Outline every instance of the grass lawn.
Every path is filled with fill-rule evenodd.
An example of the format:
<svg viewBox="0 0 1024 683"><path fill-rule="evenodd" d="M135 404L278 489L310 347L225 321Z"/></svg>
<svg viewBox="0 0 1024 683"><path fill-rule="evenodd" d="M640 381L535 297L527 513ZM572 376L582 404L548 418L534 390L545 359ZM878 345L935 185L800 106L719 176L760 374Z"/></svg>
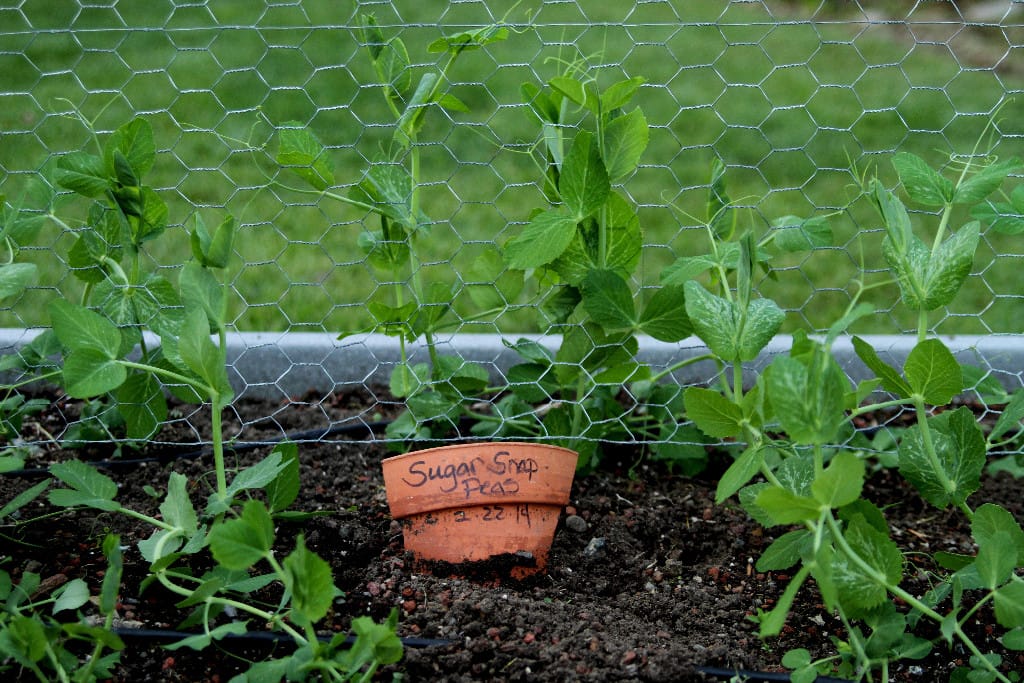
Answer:
<svg viewBox="0 0 1024 683"><path fill-rule="evenodd" d="M757 232L774 216L832 214L837 246L791 261L760 289L791 311L788 327L822 328L841 310L863 265L869 282L882 281L878 222L866 201L854 203L852 164L894 182L888 156L896 149L916 152L934 164L970 152L1002 102L996 135L982 145L985 154L1024 155L1024 66L1006 40L1022 36L994 25L963 26L927 4L905 22L868 21L862 13L814 15L815 3L735 3L700 1L653 3L546 3L525 2L506 17L516 28L507 41L464 56L452 74L451 91L470 107L466 114L432 116L422 136L424 209L434 224L424 250L424 276L453 283L487 250L515 233L542 199L537 165L528 152L540 134L520 95L521 82L543 83L572 60L584 64L601 84L636 75L647 79L637 98L652 130L642 166L622 189L638 203L646 237L642 285L656 284L662 267L706 246L698 221L712 158L726 162L730 191ZM349 4L326 0L283 6L220 0L182 8L164 0L83 8L68 0L27 0L19 9L0 9L0 189L18 197L31 173L65 152L94 144L85 125L65 114L73 108L106 132L138 114L152 122L161 154L148 182L168 201L174 226L151 251L154 266L171 268L189 253L183 225L198 210L213 224L227 210L242 222L233 272L235 326L245 330L305 329L335 331L364 327L370 318L362 302L380 284L356 243L365 216L350 208L268 184L273 179L299 186L300 182L274 169L275 125L294 120L307 124L330 149L342 194L391 137L390 119L354 31L355 15ZM1018 272L1023 249L1018 238L987 234L968 289L934 323L939 333L1024 332ZM414 64L431 65L425 46L444 33L501 20L482 2L444 3L399 0L363 3L387 31L400 30ZM80 289L60 257L73 238L50 225L29 258L45 266L40 291L29 293L17 312L1 311L0 325L43 325L42 305L56 286L73 297ZM890 317L907 330L916 322L895 304L896 289L888 285L870 292L880 316L858 323L857 332L892 331ZM532 331L535 323L530 311L515 306L461 331ZM476 312L465 292L455 299L455 310L466 317ZM935 219L921 214L922 237Z"/></svg>

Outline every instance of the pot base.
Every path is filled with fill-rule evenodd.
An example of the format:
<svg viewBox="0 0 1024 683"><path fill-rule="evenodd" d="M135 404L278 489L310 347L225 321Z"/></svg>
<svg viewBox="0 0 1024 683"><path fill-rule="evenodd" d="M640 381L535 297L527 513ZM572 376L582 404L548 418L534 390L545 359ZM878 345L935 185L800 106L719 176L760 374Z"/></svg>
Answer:
<svg viewBox="0 0 1024 683"><path fill-rule="evenodd" d="M509 503L451 508L413 515L399 520L402 527L405 548L413 552L417 559L455 564L489 561L496 557L510 558L505 564L512 564L507 573L513 578L521 579L543 571L546 567L549 551L562 509L559 505L520 503Z"/></svg>

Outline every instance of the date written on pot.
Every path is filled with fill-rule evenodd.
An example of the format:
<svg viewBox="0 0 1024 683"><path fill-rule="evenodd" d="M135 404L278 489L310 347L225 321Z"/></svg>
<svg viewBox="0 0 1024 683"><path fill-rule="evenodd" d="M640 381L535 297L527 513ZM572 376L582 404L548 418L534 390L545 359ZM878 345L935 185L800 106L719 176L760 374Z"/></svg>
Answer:
<svg viewBox="0 0 1024 683"><path fill-rule="evenodd" d="M534 458L517 458L507 451L497 451L489 459L482 456L478 456L468 461L455 464L431 465L424 460L418 460L411 463L403 480L407 485L416 488L432 484L438 485L442 493L450 493L460 490L464 492L467 499L475 496L501 496L519 493L522 483L531 481L540 468Z"/></svg>
<svg viewBox="0 0 1024 683"><path fill-rule="evenodd" d="M529 504L518 504L513 506L497 505L485 505L463 510L453 510L455 523L468 522L474 519L484 522L511 522L517 524L525 524L528 528L531 524Z"/></svg>

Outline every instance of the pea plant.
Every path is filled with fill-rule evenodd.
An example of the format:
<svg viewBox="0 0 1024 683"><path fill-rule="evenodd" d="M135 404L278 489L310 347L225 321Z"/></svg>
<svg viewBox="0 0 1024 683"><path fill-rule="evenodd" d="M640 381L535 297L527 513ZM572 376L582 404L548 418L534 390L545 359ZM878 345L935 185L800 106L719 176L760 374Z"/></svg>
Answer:
<svg viewBox="0 0 1024 683"><path fill-rule="evenodd" d="M227 292L220 276L233 255L234 219L228 216L212 231L198 215L187 235L191 256L179 269L177 284L159 274L142 272L140 253L143 244L165 231L167 207L140 179L156 160L152 132L145 119L136 119L111 134L97 155L77 151L61 159L54 177L61 186L94 200L67 258L86 285L82 303L55 298L48 307L52 328L35 339L9 366L35 370L28 379L7 387L13 393L25 382L43 379L57 383L70 398L86 400L108 397L115 401L132 438L149 439L167 416L166 392L186 401L210 406L214 479L204 508L197 510L189 494L195 486L183 474L171 473L158 516L125 507L116 500L118 483L85 463L73 460L52 465L51 474L62 486L48 491L49 503L59 508L90 508L129 517L153 527L152 535L137 545L150 570L150 578L194 612L184 623L201 626L202 632L171 647L200 649L227 635L247 632L248 621L237 619L214 625L227 612L244 614L291 636L296 647L288 657L256 663L241 680L304 679L317 676L334 680L368 680L380 665L399 660L403 647L395 634L396 616L380 625L365 617L354 622L355 644L347 645L344 634L322 643L314 629L340 595L328 563L307 548L301 533L283 560L276 553L275 523L304 517L288 509L299 495L299 466L296 446L284 443L259 463L236 472L226 467L222 415L234 397L226 366ZM5 647L18 664L35 672L46 662L51 670L68 664L52 645L65 635L96 641L96 663L85 672L102 672L109 663L99 657L102 648L120 645L91 630L68 626L56 628L18 611L16 638ZM36 608L36 603L23 603L16 596L34 590L30 576L16 589L8 585L9 609ZM81 591L77 583L59 594L59 609L74 609L83 603L69 604ZM280 586L278 607L266 608L256 592ZM46 217L70 231L70 225L51 207ZM103 605L118 587L104 585ZM111 564L121 561L112 549L108 554ZM192 571L199 566L213 567L201 575ZM25 494L41 495L41 484ZM100 609L109 619L113 610Z"/></svg>
<svg viewBox="0 0 1024 683"><path fill-rule="evenodd" d="M469 109L449 88L448 73L461 56L506 39L510 30L501 23L441 37L427 46L429 52L441 55L439 64L424 68L417 81L405 43L398 37L386 37L372 15L362 15L360 36L373 67L384 102L394 119L393 139L345 195L332 190L336 182L333 164L318 138L296 121L284 124L280 130L276 160L281 167L290 169L310 186L290 190L311 193L364 211L373 218L356 240L380 280L391 284L365 302L375 321L371 328L344 332L380 331L399 340L401 359L392 372L389 385L393 396L406 400L406 413L388 427L388 435L400 442L430 436L430 423L452 426L464 395L472 395L486 388L489 376L483 367L437 353L436 334L446 326L454 293L453 286L440 282L424 283L420 267L422 243L429 239L432 220L428 214L429 198L423 196L421 131L429 113L437 108L455 114ZM429 363L409 363L406 345L422 337L429 353Z"/></svg>
<svg viewBox="0 0 1024 683"><path fill-rule="evenodd" d="M53 681L94 681L109 678L124 646L120 637L111 631L116 610L123 559L118 535L107 535L102 547L107 563L101 590L98 596L91 596L86 581L76 578L54 588L45 587L39 575L31 571L23 572L17 584L6 570L0 570L0 598L4 607L0 614L0 651L4 658L0 670L16 675L23 671L42 683ZM88 603L94 597L100 619L96 623L58 618L64 613L77 611ZM23 494L0 510L0 518L6 516L11 508L28 502ZM72 645L89 647L89 655L83 659L72 650Z"/></svg>
<svg viewBox="0 0 1024 683"><path fill-rule="evenodd" d="M720 272L717 295L693 280L686 284L686 307L696 333L733 376L716 388L689 387L684 394L685 413L707 437L737 441L741 450L718 484L717 499L723 501L736 493L745 509L764 526L786 528L757 561L758 572L797 570L774 609L756 614L762 637L778 635L801 587L812 577L827 607L837 613L846 627L845 641L835 638L838 655L814 662L806 650L789 651L784 659L795 681L812 681L821 672L886 681L891 660L922 657L943 643L957 643L968 651L969 665L955 673L956 680L1016 681L1000 669L999 657L982 652L963 628L968 621L988 612L1005 631L1001 641L1011 649L1024 648L1024 583L1018 573L1024 562L1024 532L1008 510L991 503L972 504L971 497L978 489L988 454L1016 432L1024 412L1024 393L1015 393L987 435L967 406L953 406L955 398L972 387L964 380L979 373L964 369L940 339L929 335L928 314L951 301L969 274L984 218L993 230L1017 232L1019 227L1002 202L984 201L999 189L1008 175L1024 168L1019 159L965 163L954 181L912 154L899 153L892 162L909 199L936 212L930 245L916 235L906 204L876 178L863 183L863 194L876 206L886 233L880 247L905 306L918 313L918 341L901 368L890 366L865 340L853 337L855 351L876 378L853 387L830 351L834 342L856 320L874 311L859 298L870 285L862 285L822 340L796 333L790 354L775 358L750 387L743 386L742 363L755 357L776 332L784 316L775 302L754 296L749 273L757 258L750 238L740 241L739 266L728 283ZM892 539L883 511L861 496L871 457L897 464L900 473L930 505L962 514L969 524L978 550L974 556L935 552L931 591L915 596L901 586L907 561ZM853 430L853 418L869 412L895 408L912 410L918 420L895 439L890 453L879 453ZM973 207L973 219L954 231L949 225L964 207ZM922 636L929 621L937 637Z"/></svg>

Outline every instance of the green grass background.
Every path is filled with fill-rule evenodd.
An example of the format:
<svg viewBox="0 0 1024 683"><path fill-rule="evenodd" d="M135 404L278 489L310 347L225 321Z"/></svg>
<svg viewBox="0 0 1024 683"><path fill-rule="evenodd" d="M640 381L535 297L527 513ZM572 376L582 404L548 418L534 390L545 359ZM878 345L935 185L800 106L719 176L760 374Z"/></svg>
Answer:
<svg viewBox="0 0 1024 683"><path fill-rule="evenodd" d="M760 290L790 311L787 328L824 329L844 308L863 265L868 282L882 282L879 223L865 201L846 208L854 194L850 164L895 183L888 157L896 150L914 151L936 165L970 152L1002 102L996 133L982 144L984 153L1024 156L1024 70L1020 16L965 28L938 3L923 3L909 16L901 3L740 3L697 1L631 4L607 2L551 3L531 0L510 11L507 20L518 27L507 41L465 56L451 75L452 91L471 108L468 114L431 116L423 136L423 207L435 223L422 253L425 278L457 283L485 251L519 231L531 208L543 205L537 166L527 152L538 138L537 126L521 101L520 83L546 81L568 60L582 60L602 84L635 75L647 80L636 99L652 128L641 169L622 188L639 204L646 245L637 286L654 285L663 266L707 247L702 228L684 214L701 214L711 159L724 160L731 194L747 207L743 219L760 232L772 216L833 213L836 247L782 261L777 277L760 281ZM102 133L142 114L154 126L160 156L148 181L169 202L173 228L150 250L151 266L169 272L189 254L184 223L197 210L212 224L229 211L241 221L231 278L233 323L239 330L341 330L367 325L366 299L382 284L355 243L366 216L336 203L268 185L276 142L273 126L293 119L307 124L329 148L342 194L391 137L390 120L354 31L354 5L333 0L307 0L299 6L220 0L180 7L163 0L84 8L70 0L27 0L16 9L0 7L0 189L10 198L20 195L32 173L65 152L93 145L87 126L66 114L73 106ZM1021 238L986 234L968 287L947 310L930 318L939 333L1021 332L1024 328L1020 278ZM424 47L442 34L499 20L495 3L362 2L386 29L401 34L414 63L428 69L435 59ZM49 225L36 245L20 255L45 266L40 288L6 305L0 325L45 325L44 305L55 289L74 297L81 290L61 259L73 237ZM882 286L869 293L880 314L858 323L858 333L913 329L917 319L901 310L894 286ZM456 326L457 331L533 331L535 317L517 301L505 311ZM466 319L478 312L464 289L453 303ZM925 212L916 216L922 237L929 236L937 220ZM84 217L84 205L69 204L65 215ZM286 172L277 179L299 186Z"/></svg>

